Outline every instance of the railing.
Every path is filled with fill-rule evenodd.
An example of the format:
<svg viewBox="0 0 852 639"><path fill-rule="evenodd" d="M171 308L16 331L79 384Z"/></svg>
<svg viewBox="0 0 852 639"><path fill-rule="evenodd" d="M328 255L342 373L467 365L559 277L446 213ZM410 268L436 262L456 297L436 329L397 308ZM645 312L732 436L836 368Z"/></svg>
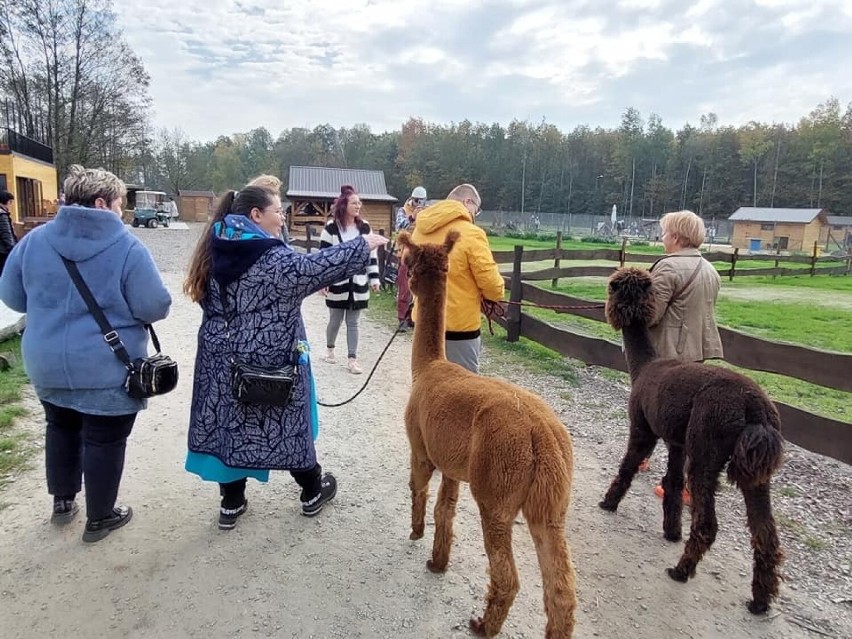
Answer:
<svg viewBox="0 0 852 639"><path fill-rule="evenodd" d="M0 127L0 153L10 153L15 152L53 165L54 157L52 148L17 132L9 128Z"/></svg>
<svg viewBox="0 0 852 639"><path fill-rule="evenodd" d="M852 392L852 354L826 351L751 336L726 327L719 327L725 353L725 361L739 367L783 375L841 391ZM522 246L516 246L514 251L493 253L499 263L512 262L513 268L511 277L506 276L511 302L529 301L541 305L562 307L554 312L576 315L605 323L603 309L567 309L563 307L594 305L594 301L577 298L542 289L524 282L550 280L554 278L585 276L609 276L617 266L584 266L523 272L523 263L553 259L614 260L623 266L625 262L652 262L660 256L630 255L616 249L566 251L555 249L525 251ZM594 365L627 372L626 360L619 344L555 327L540 319L521 311L520 304L512 304L505 318L495 318L507 331L507 341L516 341L520 337L528 338L566 356ZM776 401L781 416L783 434L787 440L808 450L852 464L852 424L817 415ZM779 261L809 263L810 269L754 269L762 275L776 274L780 271L792 271L796 274L848 273L851 256L847 256L845 266L820 269L816 265L825 258L794 256L768 256ZM730 259L729 254L705 254L708 259ZM737 259L733 259L731 271L735 270ZM736 271L738 276L748 271Z"/></svg>

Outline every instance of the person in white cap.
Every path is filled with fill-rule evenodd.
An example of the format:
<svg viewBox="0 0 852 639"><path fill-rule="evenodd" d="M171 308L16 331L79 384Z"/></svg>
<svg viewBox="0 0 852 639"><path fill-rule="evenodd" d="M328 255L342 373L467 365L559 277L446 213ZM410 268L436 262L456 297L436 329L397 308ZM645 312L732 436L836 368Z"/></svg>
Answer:
<svg viewBox="0 0 852 639"><path fill-rule="evenodd" d="M396 282L397 286L397 312L400 331L405 331L413 327L410 316L412 297L408 284L407 266L400 260ZM411 231L415 222L417 214L426 206L427 192L423 186L417 186L412 192L410 197L398 211L396 219L396 231L407 230Z"/></svg>

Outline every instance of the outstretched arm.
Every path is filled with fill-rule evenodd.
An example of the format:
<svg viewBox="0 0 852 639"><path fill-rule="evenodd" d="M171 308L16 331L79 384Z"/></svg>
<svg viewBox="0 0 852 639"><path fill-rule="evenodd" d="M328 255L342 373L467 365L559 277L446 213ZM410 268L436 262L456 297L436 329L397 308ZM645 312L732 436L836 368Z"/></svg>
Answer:
<svg viewBox="0 0 852 639"><path fill-rule="evenodd" d="M370 261L370 251L363 235L358 238L338 244L308 255L292 252L283 255L276 278L277 282L291 294L300 297L305 297L337 282L345 280L351 276L365 271Z"/></svg>

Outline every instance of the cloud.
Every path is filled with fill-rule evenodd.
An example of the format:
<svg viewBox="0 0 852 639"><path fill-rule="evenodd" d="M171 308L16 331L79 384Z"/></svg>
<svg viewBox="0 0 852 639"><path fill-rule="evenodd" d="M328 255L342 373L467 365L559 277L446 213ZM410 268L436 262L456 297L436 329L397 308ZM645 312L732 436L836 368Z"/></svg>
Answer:
<svg viewBox="0 0 852 639"><path fill-rule="evenodd" d="M396 129L411 115L437 122L469 120L486 122L544 118L567 130L579 124L615 126L627 105L659 114L668 125L678 127L712 109L724 124L738 124L749 120L794 121L833 94L844 103L852 100L852 79L840 62L852 57L852 3L841 0L715 0L619 0L613 4L586 0L376 0L183 0L116 0L116 9L126 37L151 73L156 125L182 128L192 137L205 139L262 126L274 132L294 126L369 124L376 131Z"/></svg>

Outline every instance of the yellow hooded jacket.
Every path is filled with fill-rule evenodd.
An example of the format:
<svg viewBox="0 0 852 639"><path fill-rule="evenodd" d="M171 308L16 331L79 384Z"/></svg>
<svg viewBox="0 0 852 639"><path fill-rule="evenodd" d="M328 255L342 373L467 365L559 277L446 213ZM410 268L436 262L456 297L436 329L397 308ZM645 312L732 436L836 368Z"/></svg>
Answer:
<svg viewBox="0 0 852 639"><path fill-rule="evenodd" d="M482 298L490 300L502 300L504 295L504 281L493 258L485 231L473 223L470 213L460 201L444 200L424 209L418 214L412 240L416 244L442 244L450 230L458 230L460 236L449 256L449 269L447 286L446 339L473 339L479 336L481 324L480 302ZM416 324L417 311L415 302L413 318Z"/></svg>

